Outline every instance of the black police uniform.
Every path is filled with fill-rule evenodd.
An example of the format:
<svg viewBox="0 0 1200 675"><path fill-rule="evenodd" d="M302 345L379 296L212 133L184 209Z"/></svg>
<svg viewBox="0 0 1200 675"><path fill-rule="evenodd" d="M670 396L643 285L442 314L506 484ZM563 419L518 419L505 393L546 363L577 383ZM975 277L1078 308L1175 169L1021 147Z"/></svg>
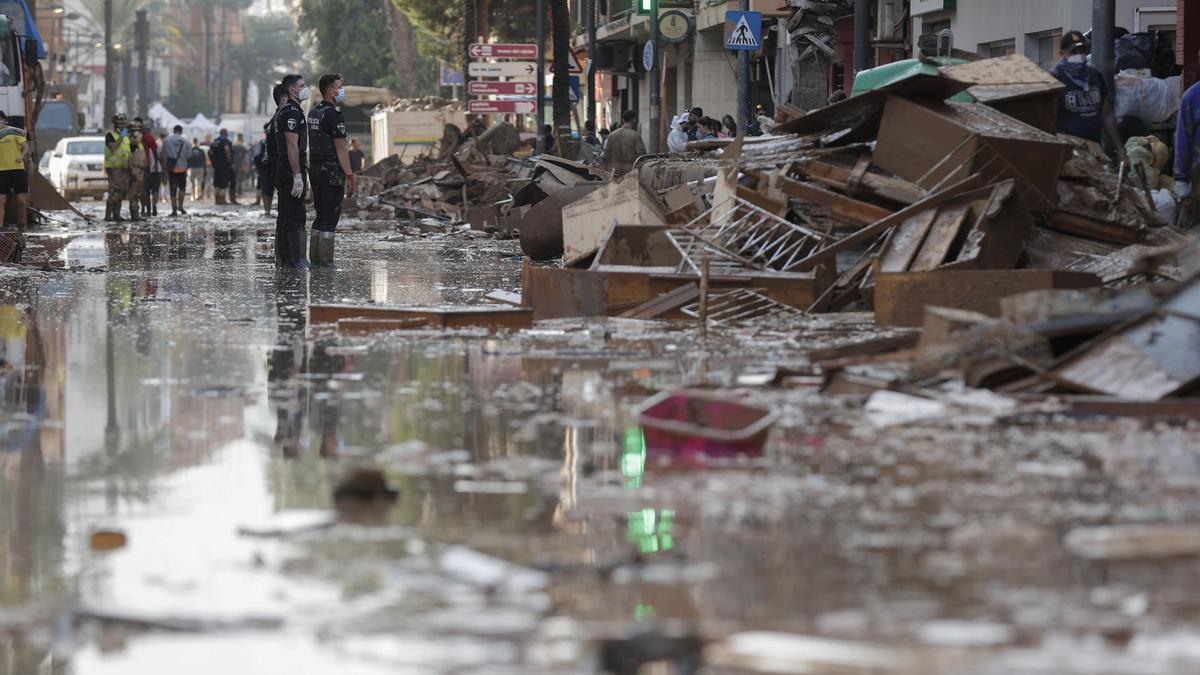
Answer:
<svg viewBox="0 0 1200 675"><path fill-rule="evenodd" d="M275 188L273 172L277 162L275 148L274 125L275 119L274 115L264 126L265 137L260 151L256 152L259 161L256 167L258 174L258 186L265 199L269 200L273 199Z"/></svg>
<svg viewBox="0 0 1200 675"><path fill-rule="evenodd" d="M309 175L313 191L315 218L312 226L313 232L334 232L340 218L341 206L344 196L345 174L338 160L334 143L335 139L346 139L345 123L341 111L335 106L326 101L321 101L310 110L308 118L309 148Z"/></svg>
<svg viewBox="0 0 1200 675"><path fill-rule="evenodd" d="M276 264L289 267L306 266L304 234L306 217L303 192L300 197L292 197L293 173L288 159L286 133L297 133L301 177L305 175L305 160L308 143L308 135L303 111L297 103L290 101L277 111L272 121L274 127L272 137L274 152L270 160L278 194L276 244Z"/></svg>

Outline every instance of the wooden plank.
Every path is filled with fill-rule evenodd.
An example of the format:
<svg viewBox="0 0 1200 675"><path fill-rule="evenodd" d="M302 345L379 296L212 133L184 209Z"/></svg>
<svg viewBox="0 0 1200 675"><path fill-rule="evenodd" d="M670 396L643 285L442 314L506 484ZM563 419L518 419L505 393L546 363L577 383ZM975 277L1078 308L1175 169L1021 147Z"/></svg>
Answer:
<svg viewBox="0 0 1200 675"><path fill-rule="evenodd" d="M1146 236L1146 231L1141 228L1130 227L1111 221L1102 220L1081 214L1060 210L1054 212L1047 221L1047 227L1060 232L1086 238L1109 243L1128 245L1142 242Z"/></svg>
<svg viewBox="0 0 1200 675"><path fill-rule="evenodd" d="M937 268L945 262L955 241L967 220L971 207L971 202L961 204L953 204L940 209L919 252L909 267L910 271L929 271Z"/></svg>
<svg viewBox="0 0 1200 675"><path fill-rule="evenodd" d="M486 299L493 302L520 307L522 304L522 294L513 292L498 290L493 290L485 295Z"/></svg>
<svg viewBox="0 0 1200 675"><path fill-rule="evenodd" d="M1000 300L1007 296L1030 291L1054 288L1087 288L1101 286L1101 279L1091 274L1042 270L942 270L928 272L875 273L874 304L877 324L881 327L902 326L919 326L924 321L926 306L936 306L975 311L990 316L998 316L1000 312Z"/></svg>
<svg viewBox="0 0 1200 675"><path fill-rule="evenodd" d="M696 301L699 297L700 293L698 285L693 282L681 286L671 291L662 294L634 308L622 313L620 317L646 320L657 318L671 311Z"/></svg>
<svg viewBox="0 0 1200 675"><path fill-rule="evenodd" d="M490 306L438 307L396 307L373 305L335 304L309 304L309 322L314 325L339 323L344 320L372 320L388 322L411 322L416 326L418 321L430 327L445 328L486 327L492 329L525 328L532 325L532 310L526 308Z"/></svg>
<svg viewBox="0 0 1200 675"><path fill-rule="evenodd" d="M913 204L928 196L927 192L915 184L899 178L872 173L868 171L859 180L859 189L874 196L906 205ZM852 170L834 164L816 160L809 160L800 165L801 170L811 179L825 184L836 189L850 189Z"/></svg>
<svg viewBox="0 0 1200 675"><path fill-rule="evenodd" d="M880 255L879 270L885 272L899 272L908 270L917 252L921 249L930 229L937 218L938 209L931 210L915 215L904 222L892 233Z"/></svg>
<svg viewBox="0 0 1200 675"><path fill-rule="evenodd" d="M787 195L830 208L834 217L859 225L869 225L892 214L890 210L812 185L787 178L781 178L779 187Z"/></svg>

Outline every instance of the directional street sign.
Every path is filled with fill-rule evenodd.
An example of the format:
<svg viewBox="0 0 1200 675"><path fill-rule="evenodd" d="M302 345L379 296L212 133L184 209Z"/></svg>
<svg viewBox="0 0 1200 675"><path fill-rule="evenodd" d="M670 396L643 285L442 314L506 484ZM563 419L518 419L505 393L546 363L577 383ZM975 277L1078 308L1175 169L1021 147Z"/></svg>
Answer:
<svg viewBox="0 0 1200 675"><path fill-rule="evenodd" d="M505 82L473 80L468 85L468 93L472 95L522 95L535 96L537 92L536 82Z"/></svg>
<svg viewBox="0 0 1200 675"><path fill-rule="evenodd" d="M535 76L537 72L537 66L535 62L518 61L516 62L488 63L474 62L468 64L468 72L471 77L510 77Z"/></svg>
<svg viewBox="0 0 1200 675"><path fill-rule="evenodd" d="M469 55L472 59L489 58L504 58L537 59L537 46L533 44L507 43L498 43L494 44L484 43L474 43L469 46L468 51Z"/></svg>
<svg viewBox="0 0 1200 675"><path fill-rule="evenodd" d="M470 100L468 104L468 112L473 113L518 114L533 114L536 110L536 102L532 100L516 100L488 101Z"/></svg>
<svg viewBox="0 0 1200 675"><path fill-rule="evenodd" d="M752 11L727 11L725 18L725 48L731 50L743 50L756 51L762 49L761 13Z"/></svg>

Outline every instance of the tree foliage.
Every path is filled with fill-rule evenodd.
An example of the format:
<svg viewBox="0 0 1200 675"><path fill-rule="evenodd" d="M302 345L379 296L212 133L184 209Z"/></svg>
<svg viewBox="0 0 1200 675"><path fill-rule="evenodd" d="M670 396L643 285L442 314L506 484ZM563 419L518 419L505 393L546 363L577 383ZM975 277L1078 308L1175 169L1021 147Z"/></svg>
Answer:
<svg viewBox="0 0 1200 675"><path fill-rule="evenodd" d="M174 113L184 118L193 117L197 112L212 116L214 107L211 99L202 85L186 75L180 74L175 79L174 85L166 103L167 107Z"/></svg>
<svg viewBox="0 0 1200 675"><path fill-rule="evenodd" d="M394 60L388 45L391 39L387 27L386 0L301 0L299 27L312 39L316 53L316 66L322 72L337 72L343 74L347 83L376 86L384 85L394 73Z"/></svg>
<svg viewBox="0 0 1200 675"><path fill-rule="evenodd" d="M247 17L245 23L245 42L231 46L230 59L242 84L243 93L251 82L258 88L260 112L273 109L273 105L268 107L271 89L276 81L289 71L294 70L302 55L296 37L291 17L284 13L273 13L264 15Z"/></svg>

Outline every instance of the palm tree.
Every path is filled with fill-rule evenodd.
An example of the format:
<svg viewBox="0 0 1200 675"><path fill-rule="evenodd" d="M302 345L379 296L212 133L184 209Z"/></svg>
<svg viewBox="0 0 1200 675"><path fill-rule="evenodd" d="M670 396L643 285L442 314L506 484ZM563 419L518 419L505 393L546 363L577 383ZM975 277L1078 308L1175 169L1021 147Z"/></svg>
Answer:
<svg viewBox="0 0 1200 675"><path fill-rule="evenodd" d="M106 28L105 63L105 114L106 122L114 114L117 90L116 83L116 59L113 46L119 44L127 48L132 46L137 11L150 4L150 0L80 0L80 7L85 15L92 20L93 24Z"/></svg>
<svg viewBox="0 0 1200 675"><path fill-rule="evenodd" d="M571 35L570 14L568 0L551 0L554 75L552 85L553 118L556 138L555 149L560 156L566 157L569 153L564 152L564 142L568 139L571 122L571 106L569 92L569 55Z"/></svg>
<svg viewBox="0 0 1200 675"><path fill-rule="evenodd" d="M259 94L259 112L274 109L266 107L273 83L285 74L281 70L293 65L301 58L301 52L295 38L294 25L290 16L284 13L273 13L268 15L247 17L245 23L245 39L243 43L231 45L229 59L240 82L240 95L243 110L247 110L248 87L254 82Z"/></svg>

